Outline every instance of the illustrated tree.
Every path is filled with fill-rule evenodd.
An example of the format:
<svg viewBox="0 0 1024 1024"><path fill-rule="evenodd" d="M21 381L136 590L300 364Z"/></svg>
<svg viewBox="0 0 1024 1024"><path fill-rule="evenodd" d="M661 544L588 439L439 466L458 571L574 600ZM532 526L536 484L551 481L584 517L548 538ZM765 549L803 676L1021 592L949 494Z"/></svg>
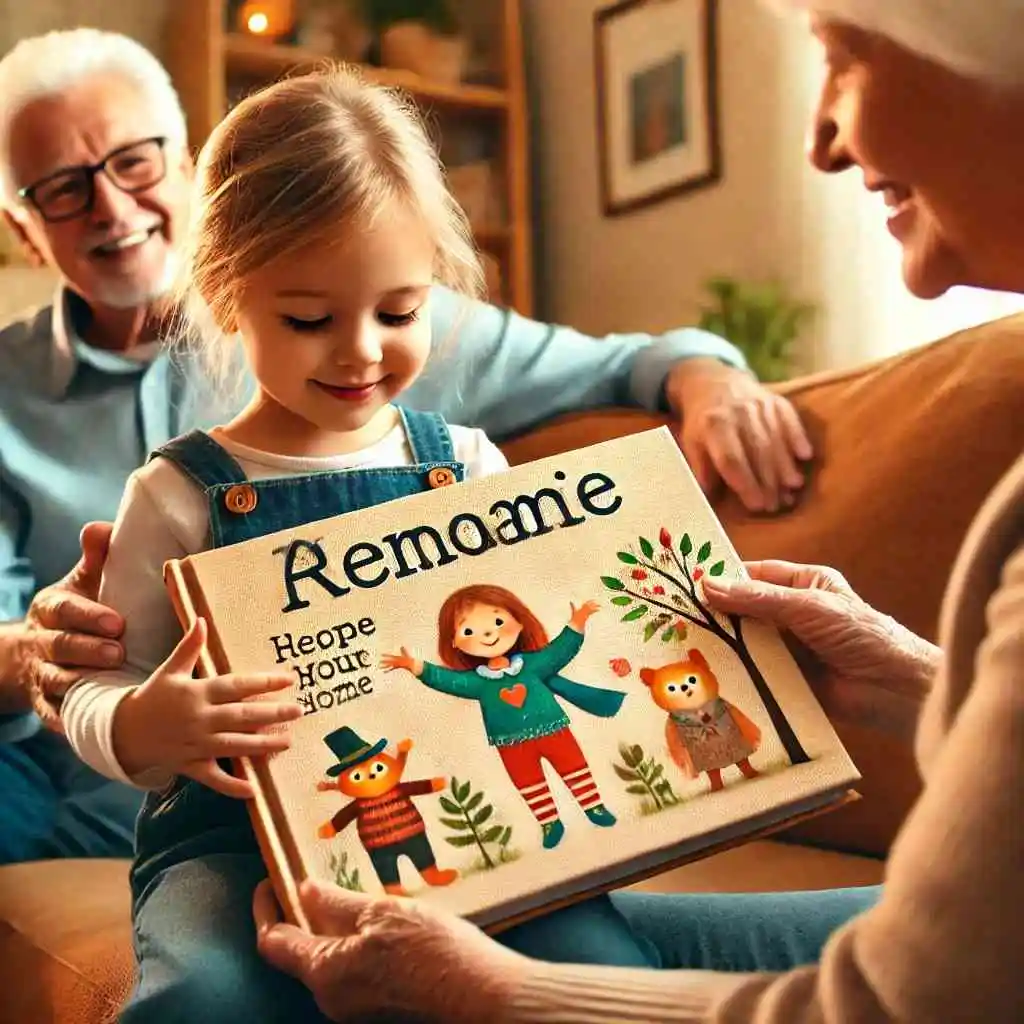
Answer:
<svg viewBox="0 0 1024 1024"><path fill-rule="evenodd" d="M617 551L618 560L624 564L626 579L610 575L601 577L604 586L615 593L611 603L628 610L621 616L624 622L644 623L644 640L649 641L656 635L666 642L685 635L685 623L704 630L716 637L732 650L748 674L791 763L805 763L811 761L749 650L744 636L742 618L736 615L718 616L703 603L696 587L705 574L716 577L724 573L725 561L712 561L711 541L703 542L695 552L692 538L685 532L676 548L668 530L662 526L659 533L659 549L648 538L638 537L639 554L629 551Z"/></svg>

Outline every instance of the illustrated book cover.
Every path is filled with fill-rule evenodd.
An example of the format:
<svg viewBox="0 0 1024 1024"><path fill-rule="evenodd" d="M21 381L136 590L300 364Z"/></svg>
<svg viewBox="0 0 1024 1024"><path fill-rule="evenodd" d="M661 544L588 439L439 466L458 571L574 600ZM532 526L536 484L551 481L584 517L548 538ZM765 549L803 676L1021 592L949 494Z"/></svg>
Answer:
<svg viewBox="0 0 1024 1024"><path fill-rule="evenodd" d="M183 625L202 615L209 626L201 673L284 671L295 675L291 695L304 713L290 725L290 750L236 765L255 784L251 812L264 857L286 912L303 925L296 885L308 877L371 893L407 894L436 902L492 931L541 911L694 859L846 801L859 775L777 631L766 623L713 613L703 598L704 577L740 578L746 572L666 427L533 462L487 478L428 489L420 494L167 563L164 576Z"/></svg>

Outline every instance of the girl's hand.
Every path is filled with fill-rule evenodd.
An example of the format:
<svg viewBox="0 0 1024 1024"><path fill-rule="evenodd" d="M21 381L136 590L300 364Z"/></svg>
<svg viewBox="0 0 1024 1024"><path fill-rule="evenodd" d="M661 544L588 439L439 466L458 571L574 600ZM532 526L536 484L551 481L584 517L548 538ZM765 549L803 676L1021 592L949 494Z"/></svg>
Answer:
<svg viewBox="0 0 1024 1024"><path fill-rule="evenodd" d="M504 947L461 918L419 901L402 898L381 898L305 881L300 888L300 898L309 918L313 935L282 922L270 883L265 880L256 890L253 906L260 952L270 963L301 981L312 993L321 1012L335 1022L383 1018L440 1020L453 1024L470 1024L501 1017L529 964L525 957Z"/></svg>
<svg viewBox="0 0 1024 1024"><path fill-rule="evenodd" d="M300 718L302 709L290 702L248 700L263 694L283 690L292 684L291 676L276 674L230 674L204 679L192 677L206 638L205 620L194 622L165 662L154 671L148 680L120 702L113 723L113 740L116 758L131 778L156 769L175 775L186 775L223 794L244 799L253 796L248 781L231 776L217 764L217 758L262 756L288 749L290 739L283 732L265 733L264 728Z"/></svg>
<svg viewBox="0 0 1024 1024"><path fill-rule="evenodd" d="M852 590L838 571L826 567L801 565L780 561L747 562L751 582L732 582L706 577L701 581L708 604L717 612L766 620L792 635L800 645L794 652L829 716L861 726L886 730L906 739L913 733L923 697L927 694L942 657L940 650L866 603Z"/></svg>
<svg viewBox="0 0 1024 1024"><path fill-rule="evenodd" d="M585 627L587 620L601 608L598 602L591 600L586 602L578 608L574 604L570 603L571 617L568 624L571 628L580 633L584 632Z"/></svg>
<svg viewBox="0 0 1024 1024"><path fill-rule="evenodd" d="M405 647L400 647L400 655L384 654L381 658L381 665L387 671L398 669L405 669L417 677L421 676L424 670L423 662L412 657Z"/></svg>

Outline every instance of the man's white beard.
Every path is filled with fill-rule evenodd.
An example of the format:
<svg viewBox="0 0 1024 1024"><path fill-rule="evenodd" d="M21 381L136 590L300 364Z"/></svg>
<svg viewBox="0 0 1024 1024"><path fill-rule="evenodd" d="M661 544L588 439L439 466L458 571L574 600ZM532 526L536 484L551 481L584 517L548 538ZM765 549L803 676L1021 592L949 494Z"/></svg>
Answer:
<svg viewBox="0 0 1024 1024"><path fill-rule="evenodd" d="M111 280L98 282L95 292L95 301L112 309L132 309L149 304L167 295L175 284L179 263L178 254L169 249L165 259L163 269L158 280L153 284L143 286L135 282Z"/></svg>

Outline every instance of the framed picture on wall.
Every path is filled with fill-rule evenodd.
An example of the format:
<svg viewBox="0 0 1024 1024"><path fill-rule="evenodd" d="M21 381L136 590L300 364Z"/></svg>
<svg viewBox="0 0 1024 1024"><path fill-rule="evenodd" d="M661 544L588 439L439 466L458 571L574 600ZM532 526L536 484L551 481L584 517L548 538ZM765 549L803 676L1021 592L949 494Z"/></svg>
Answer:
<svg viewBox="0 0 1024 1024"><path fill-rule="evenodd" d="M721 179L722 163L718 121L717 70L717 0L624 0L597 11L594 17L594 45L601 200L606 216L619 215L714 183Z"/></svg>

